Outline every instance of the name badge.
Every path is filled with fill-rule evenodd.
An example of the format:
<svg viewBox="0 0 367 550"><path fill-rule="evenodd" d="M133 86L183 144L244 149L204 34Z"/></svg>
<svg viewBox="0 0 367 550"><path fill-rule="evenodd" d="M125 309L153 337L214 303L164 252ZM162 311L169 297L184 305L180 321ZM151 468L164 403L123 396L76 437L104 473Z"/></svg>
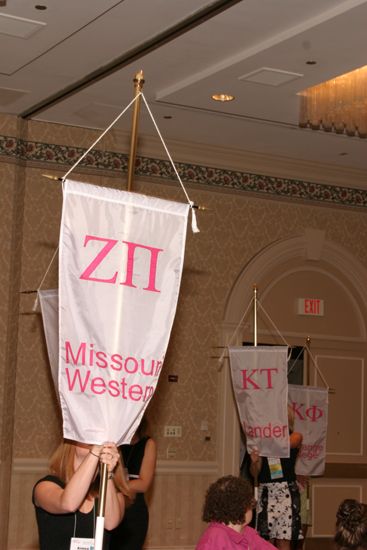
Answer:
<svg viewBox="0 0 367 550"><path fill-rule="evenodd" d="M283 477L283 473L280 459L278 458L272 458L268 457L268 461L271 478L272 480L281 478Z"/></svg>
<svg viewBox="0 0 367 550"><path fill-rule="evenodd" d="M94 550L95 540L92 538L78 538L72 537L71 540L70 546L70 550Z"/></svg>

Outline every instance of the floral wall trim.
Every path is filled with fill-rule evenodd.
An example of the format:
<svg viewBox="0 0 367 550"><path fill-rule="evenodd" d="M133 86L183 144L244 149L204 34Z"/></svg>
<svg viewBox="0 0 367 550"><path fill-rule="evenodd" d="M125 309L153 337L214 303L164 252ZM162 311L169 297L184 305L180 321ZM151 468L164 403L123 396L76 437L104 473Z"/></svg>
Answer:
<svg viewBox="0 0 367 550"><path fill-rule="evenodd" d="M180 163L174 163L183 183L201 185L224 190L234 190L254 193L266 196L308 201L337 206L367 208L367 191L359 189L308 182L303 180L282 178L246 172L209 167L196 164ZM0 156L10 157L25 162L41 162L56 166L71 166L85 152L84 148L28 141L0 135ZM128 155L116 152L93 149L78 166L90 169L108 171L117 173L126 173L128 166ZM172 181L177 179L172 167L169 161L144 157L136 157L136 175L163 180Z"/></svg>

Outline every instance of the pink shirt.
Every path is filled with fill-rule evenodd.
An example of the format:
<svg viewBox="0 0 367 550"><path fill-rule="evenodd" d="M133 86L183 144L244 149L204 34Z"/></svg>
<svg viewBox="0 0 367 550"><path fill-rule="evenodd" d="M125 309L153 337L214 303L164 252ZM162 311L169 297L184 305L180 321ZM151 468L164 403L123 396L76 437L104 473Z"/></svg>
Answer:
<svg viewBox="0 0 367 550"><path fill-rule="evenodd" d="M243 531L239 533L225 524L212 522L210 524L201 537L196 547L196 550L274 550L274 546L266 540L262 539L254 529L248 526L244 527Z"/></svg>

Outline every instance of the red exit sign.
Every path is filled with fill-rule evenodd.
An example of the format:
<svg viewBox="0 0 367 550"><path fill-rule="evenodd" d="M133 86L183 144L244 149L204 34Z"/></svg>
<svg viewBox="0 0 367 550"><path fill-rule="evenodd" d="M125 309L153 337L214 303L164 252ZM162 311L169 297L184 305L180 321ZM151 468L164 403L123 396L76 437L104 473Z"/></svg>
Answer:
<svg viewBox="0 0 367 550"><path fill-rule="evenodd" d="M298 298L297 307L297 312L299 315L318 316L324 316L324 302L322 299L314 298Z"/></svg>

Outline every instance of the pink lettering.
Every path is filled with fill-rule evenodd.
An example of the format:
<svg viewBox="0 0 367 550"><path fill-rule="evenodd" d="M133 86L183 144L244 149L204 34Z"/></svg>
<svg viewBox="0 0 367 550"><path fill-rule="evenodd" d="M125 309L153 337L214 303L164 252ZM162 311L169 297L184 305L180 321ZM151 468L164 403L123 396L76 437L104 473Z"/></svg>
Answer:
<svg viewBox="0 0 367 550"><path fill-rule="evenodd" d="M273 425L270 421L267 425L263 426L247 426L249 427L244 426L246 432L249 437L260 438L286 438L288 433L288 427L285 425Z"/></svg>
<svg viewBox="0 0 367 550"><path fill-rule="evenodd" d="M105 352L101 351L97 351L96 354L96 356L98 360L96 361L96 365L101 368L107 368L108 364L106 360L106 358L107 354Z"/></svg>
<svg viewBox="0 0 367 550"><path fill-rule="evenodd" d="M111 365L110 365L112 369L118 371L122 370L122 356L119 354L113 354L111 357L111 361L112 361ZM114 365L114 364L118 366L117 367L115 366Z"/></svg>
<svg viewBox="0 0 367 550"><path fill-rule="evenodd" d="M98 395L104 394L106 391L106 385L104 379L100 377L96 377L91 380L91 391L94 393Z"/></svg>
<svg viewBox="0 0 367 550"><path fill-rule="evenodd" d="M128 247L127 266L126 277L125 281L120 284L136 288L137 287L133 283L134 266L135 250L139 248L146 250L150 252L150 256L149 279L148 286L143 288L143 290L148 290L152 292L161 292L155 286L156 280L156 276L158 257L159 252L163 251L163 249L147 246L136 243L125 241L123 241Z"/></svg>
<svg viewBox="0 0 367 550"><path fill-rule="evenodd" d="M247 370L245 369L241 371L242 373L243 380L242 381L243 383L242 388L244 389L248 389L248 383L252 383L252 388L257 390L261 388L260 387L257 383L253 381L251 377L259 370L257 369L252 369L251 373L247 375Z"/></svg>
<svg viewBox="0 0 367 550"><path fill-rule="evenodd" d="M79 369L74 370L74 374L72 378L69 374L69 369L66 367L65 369L67 377L69 391L73 391L76 384L79 388L80 393L84 393L86 389L90 376L90 371L88 370L83 381L82 377L81 377Z"/></svg>
<svg viewBox="0 0 367 550"><path fill-rule="evenodd" d="M69 341L65 341L66 361L67 364L71 363L70 362L70 355L71 357L72 363L75 365L80 364L85 365L86 353L86 343L82 342L79 346L76 357L74 356L71 345ZM80 358L80 354L81 356L81 361Z"/></svg>
<svg viewBox="0 0 367 550"><path fill-rule="evenodd" d="M154 362L156 365L154 376L159 376L161 370L163 365L163 361L157 361L153 360L153 364Z"/></svg>
<svg viewBox="0 0 367 550"><path fill-rule="evenodd" d="M124 368L127 373L132 374L136 373L138 369L138 360L133 357L127 357L124 364ZM128 365L130 361L130 364L132 361L133 365L132 370L129 370Z"/></svg>
<svg viewBox="0 0 367 550"><path fill-rule="evenodd" d="M118 397L119 395L119 388L118 381L116 380L110 380L108 383L108 393L113 397Z"/></svg>
<svg viewBox="0 0 367 550"><path fill-rule="evenodd" d="M142 387L139 385L135 384L129 387L129 397L134 401L138 401L141 399L142 395Z"/></svg>
<svg viewBox="0 0 367 550"><path fill-rule="evenodd" d="M146 386L143 400L144 402L149 401L154 392L154 388L151 386Z"/></svg>
<svg viewBox="0 0 367 550"><path fill-rule="evenodd" d="M90 240L101 241L107 243L88 266L85 270L80 277L80 279L85 280L93 281L97 282L110 283L114 284L116 282L117 274L117 270L115 273L110 279L106 279L94 277L90 277L95 271L100 264L115 245L118 241L113 239L103 238L95 236L85 235L84 248Z"/></svg>
<svg viewBox="0 0 367 550"><path fill-rule="evenodd" d="M273 388L272 383L271 373L273 372L278 373L278 369L274 368L271 368L267 369L260 369L260 373L266 372L267 374L267 389L271 389Z"/></svg>
<svg viewBox="0 0 367 550"><path fill-rule="evenodd" d="M145 362L144 358L142 359L141 360L141 370L142 374L147 375L153 375L154 365L154 360L150 361L150 367L149 369L145 369Z"/></svg>
<svg viewBox="0 0 367 550"><path fill-rule="evenodd" d="M101 377L91 377L92 371L88 369L85 373L78 368L72 370L67 367L65 368L67 383L67 387L69 391L79 394L89 393L98 396L102 395L106 393L113 398L120 397L125 400L138 401L149 401L154 392L154 386L135 384L129 385L125 377L120 380L113 379L107 381Z"/></svg>
<svg viewBox="0 0 367 550"><path fill-rule="evenodd" d="M314 405L305 410L306 416L313 422L317 421L317 420L323 416L323 410L315 405Z"/></svg>
<svg viewBox="0 0 367 550"><path fill-rule="evenodd" d="M297 415L297 417L301 420L305 420L304 415L303 417L302 413L300 409L305 405L303 404L298 404L294 402L292 402L292 406L295 416Z"/></svg>
<svg viewBox="0 0 367 550"><path fill-rule="evenodd" d="M126 394L126 382L125 378L122 378L121 381L121 395L123 399L127 399Z"/></svg>

